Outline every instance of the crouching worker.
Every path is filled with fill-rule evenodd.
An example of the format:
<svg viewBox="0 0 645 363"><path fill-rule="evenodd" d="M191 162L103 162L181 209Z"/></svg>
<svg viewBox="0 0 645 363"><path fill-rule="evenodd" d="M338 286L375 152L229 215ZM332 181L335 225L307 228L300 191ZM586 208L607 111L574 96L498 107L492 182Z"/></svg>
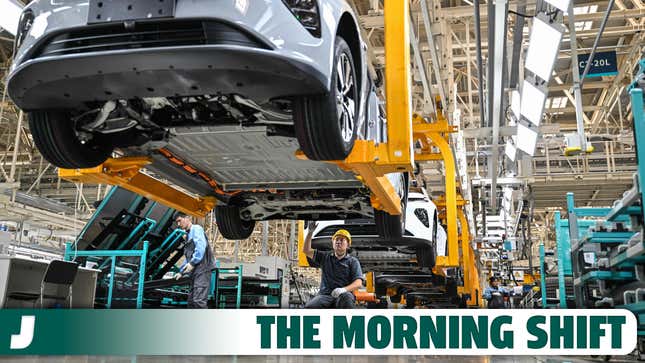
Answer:
<svg viewBox="0 0 645 363"><path fill-rule="evenodd" d="M333 251L322 251L311 249L311 242L317 223L314 222L309 225L309 230L305 239L302 252L314 262L322 271L322 275L320 289L317 295L310 300L304 307L309 309L330 308L351 309L355 307L355 297L353 292L361 287L363 283L363 274L358 259L347 254L347 250L351 244L351 235L347 230L341 229L335 232L331 240Z"/></svg>

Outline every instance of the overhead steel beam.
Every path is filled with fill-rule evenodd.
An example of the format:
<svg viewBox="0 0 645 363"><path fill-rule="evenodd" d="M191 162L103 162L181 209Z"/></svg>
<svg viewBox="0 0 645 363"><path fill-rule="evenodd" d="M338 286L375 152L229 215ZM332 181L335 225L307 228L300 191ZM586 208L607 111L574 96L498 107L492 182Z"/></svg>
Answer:
<svg viewBox="0 0 645 363"><path fill-rule="evenodd" d="M412 45L415 62L420 75L424 92L424 110L429 108L430 113L435 113L435 109L434 98L432 94L431 84L431 78L428 77L426 70L426 63L420 50L419 38L417 36L414 29L415 28L414 23L411 17L409 17L410 44ZM442 89L440 86L440 93Z"/></svg>
<svg viewBox="0 0 645 363"><path fill-rule="evenodd" d="M442 16L447 19L466 18L474 17L473 6L458 6L456 7L447 7L442 9ZM645 17L645 9L640 8L620 10L612 12L612 20L626 19L635 19ZM361 24L366 28L384 28L384 19L382 15L364 15L359 17ZM595 12L597 13L579 14L575 15L577 21L600 21L603 17L603 12ZM535 1L528 0L526 11L530 13L535 11ZM480 5L480 16L485 18L488 14L486 5ZM606 5L606 1L601 1L596 3ZM564 15L564 21L567 22L569 17ZM583 5L589 5L587 2Z"/></svg>
<svg viewBox="0 0 645 363"><path fill-rule="evenodd" d="M572 90L573 85L570 83L564 83L560 77L556 76L554 80L557 84L552 84L548 86L550 93L568 91ZM585 84L585 89L589 90L592 89L603 89L611 86L612 82L610 81L593 81ZM461 97L468 97L468 91L462 91L457 94ZM479 90L471 90L472 93L476 95Z"/></svg>
<svg viewBox="0 0 645 363"><path fill-rule="evenodd" d="M480 11L479 0L474 0L475 29L476 40L476 52L478 71L478 75L479 85L478 90L480 111L484 109L483 73L483 65L481 43L481 28ZM480 113L480 126L485 128L486 124L483 114L484 113Z"/></svg>
<svg viewBox="0 0 645 363"><path fill-rule="evenodd" d="M482 128L471 128L463 130L463 137L469 139L476 138L481 139L490 138L492 134L492 127L484 127ZM558 134L560 131L560 124L546 124L540 126L539 129L541 134ZM517 126L501 126L499 129L499 137L509 137L517 134Z"/></svg>
<svg viewBox="0 0 645 363"><path fill-rule="evenodd" d="M509 88L514 89L518 87L520 72L519 65L520 67L520 59L524 35L523 34L523 30L525 21L523 16L516 15L515 23L513 29L513 51L510 63L511 67L510 74ZM517 6L517 13L524 14L526 11L526 4L525 0L519 0Z"/></svg>
<svg viewBox="0 0 645 363"><path fill-rule="evenodd" d="M491 185L491 193L490 206L494 214L497 208L496 188L497 170L499 154L499 129L503 115L504 105L504 87L506 56L506 38L507 0L497 0L495 3L495 14L494 18L495 24L495 35L494 60L493 75L489 74L489 78L493 82L487 82L488 86L492 86L493 91L492 96L492 109L488 111L492 118L492 152L491 161L489 164L489 174L492 180Z"/></svg>
<svg viewBox="0 0 645 363"><path fill-rule="evenodd" d="M429 49L434 73L437 80L438 85L439 93L443 107L447 108L447 103L446 94L440 70L441 66L437 53L437 49L434 40L434 36L432 30L432 23L430 20L429 10L427 6L426 0L421 0L421 11Z"/></svg>
<svg viewBox="0 0 645 363"><path fill-rule="evenodd" d="M492 126L492 116L493 93L494 89L493 85L495 72L494 70L495 42L495 28L496 24L494 20L495 14L494 15L495 4L492 0L487 2L489 27L488 28L488 41L489 47L486 60L486 75L482 79L481 83L485 86L486 93L485 100L488 102L484 105L484 109L480 109L480 113L486 113L486 122L485 126L489 127Z"/></svg>
<svg viewBox="0 0 645 363"><path fill-rule="evenodd" d="M558 108L548 107L550 108L545 108L545 112L548 113L571 113L576 112L576 108L574 107L568 107ZM593 106L583 106L583 112L601 111L605 110L609 108L609 105L597 105ZM475 105L473 110L475 111L479 111L479 107Z"/></svg>
<svg viewBox="0 0 645 363"><path fill-rule="evenodd" d="M586 145L587 141L585 135L584 120L583 116L584 114L582 102L581 81L578 68L577 43L575 24L575 16L568 16L568 26L571 39L570 43L571 55L571 68L573 83L574 102L576 113L576 122L578 135L582 153L586 153L587 149ZM573 14L573 0L569 4L568 10L569 14ZM586 64L590 65L591 61Z"/></svg>

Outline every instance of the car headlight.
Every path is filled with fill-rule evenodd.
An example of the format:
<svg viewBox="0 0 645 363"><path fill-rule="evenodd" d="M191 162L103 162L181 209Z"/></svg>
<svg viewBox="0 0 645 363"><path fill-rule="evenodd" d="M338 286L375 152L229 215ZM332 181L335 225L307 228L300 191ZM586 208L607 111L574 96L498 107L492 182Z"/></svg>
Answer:
<svg viewBox="0 0 645 363"><path fill-rule="evenodd" d="M321 37L320 18L318 4L317 0L283 0L283 2L296 18L314 37Z"/></svg>
<svg viewBox="0 0 645 363"><path fill-rule="evenodd" d="M13 51L15 57L17 52L30 30L33 24L35 18L32 9L28 9L23 11L20 17L17 32L15 36Z"/></svg>
<svg viewBox="0 0 645 363"><path fill-rule="evenodd" d="M426 228L429 228L430 225L429 222L428 214L426 210L421 208L417 208L414 212L416 217L417 217Z"/></svg>

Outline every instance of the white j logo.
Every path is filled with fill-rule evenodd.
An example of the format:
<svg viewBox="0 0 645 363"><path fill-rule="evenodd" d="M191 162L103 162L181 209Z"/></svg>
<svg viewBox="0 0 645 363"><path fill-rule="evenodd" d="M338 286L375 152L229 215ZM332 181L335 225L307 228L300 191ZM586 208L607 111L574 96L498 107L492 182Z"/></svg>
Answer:
<svg viewBox="0 0 645 363"><path fill-rule="evenodd" d="M19 334L15 334L11 336L10 349L24 349L28 347L32 342L34 334L35 316L22 316L21 323L21 329Z"/></svg>

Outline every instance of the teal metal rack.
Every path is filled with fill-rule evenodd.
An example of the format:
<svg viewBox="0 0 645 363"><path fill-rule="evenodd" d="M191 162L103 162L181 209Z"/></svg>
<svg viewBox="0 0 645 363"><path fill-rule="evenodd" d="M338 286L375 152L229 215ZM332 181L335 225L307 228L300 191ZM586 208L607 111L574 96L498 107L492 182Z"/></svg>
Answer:
<svg viewBox="0 0 645 363"><path fill-rule="evenodd" d="M595 284L600 291L606 291L611 289L608 284L633 281L637 279L633 266L629 266L628 259L620 260L620 264L612 264L612 256L619 246L623 246L635 235L635 231L627 230L630 226L630 216L634 209L630 206L621 207L619 212L614 208L575 208L574 194L570 192L567 196L567 204L569 220L569 236L571 241L570 260L572 264L574 278L573 282L576 307L595 307L595 304L605 304L609 301L599 299L593 301L587 291L589 284ZM591 265L584 254L592 254L593 258ZM609 263L598 264L599 258L606 259ZM596 227L603 230L593 230L589 227ZM608 221L608 216L612 216L612 221ZM620 230L618 222L623 223ZM580 218L594 218L592 219L578 219ZM604 298L611 298L609 295Z"/></svg>
<svg viewBox="0 0 645 363"><path fill-rule="evenodd" d="M65 248L64 261L70 261L78 257L108 257L111 262L108 289L108 294L106 308L111 308L116 268L116 259L119 257L139 257L140 259L139 273L136 302L137 309L141 309L143 302L143 297L144 281L146 265L146 261L148 253L148 242L144 241L142 250L104 250L82 251L78 251L73 248L71 243L66 243Z"/></svg>
<svg viewBox="0 0 645 363"><path fill-rule="evenodd" d="M614 215L627 210L626 214L639 216L641 222L645 222L645 210L642 199L645 189L643 185L645 181L645 110L643 92L645 85L645 59L641 59L639 63L639 71L634 81L628 88L631 100L633 118L633 127L638 165L634 188L627 193L620 201L616 203L612 211ZM618 307L627 309L633 312L638 319L638 350L641 357L645 351L645 289L641 288L625 293L623 299L624 304ZM641 236L639 240L632 241L627 248L611 259L611 265L636 268L638 264L645 265L645 247L642 234L645 233L641 225ZM641 200L641 207L633 207L634 202Z"/></svg>
<svg viewBox="0 0 645 363"><path fill-rule="evenodd" d="M645 59L639 62L640 68L635 80L628 88L632 106L634 138L638 163L637 172L634 176L634 186L615 202L612 208L576 208L573 193L567 193L567 220L562 220L556 214L556 234L558 254L561 258L560 264L561 276L567 273L569 263L572 269L576 308L606 307L623 308L632 311L638 319L638 349L641 354L645 353L645 244L643 239L645 220L645 212L642 199L645 181L645 111L643 93L645 86ZM588 292L593 287L594 294ZM566 222L566 230L562 232Z"/></svg>
<svg viewBox="0 0 645 363"><path fill-rule="evenodd" d="M217 308L226 308L226 297L222 290L235 290L236 301L235 308L239 309L241 305L243 269L243 265L241 264L235 267L227 268L219 267L219 260L217 263L217 267L214 272L214 296ZM222 286L223 280L228 282L233 281L233 285ZM227 275L232 276L232 278L222 279L222 275Z"/></svg>
<svg viewBox="0 0 645 363"><path fill-rule="evenodd" d="M595 221L581 219L579 220L570 214L567 219L562 219L559 210L554 213L555 225L556 249L558 264L558 281L559 301L558 305L562 308L566 308L568 305L567 300L571 301L575 300L574 294L567 295L567 280L573 281L574 272L572 262L572 248L577 248L579 239L581 239L588 228L596 223ZM575 224L576 235L572 238L572 233L571 226ZM585 214L583 210L575 209L575 211ZM599 211L588 211L595 214ZM547 303L546 307L554 306ZM574 218L575 222L570 221Z"/></svg>
<svg viewBox="0 0 645 363"><path fill-rule="evenodd" d="M540 287L541 297L541 304L542 308L547 308L547 301L546 284L545 253L545 247L542 241L539 246L540 260L540 273L541 283Z"/></svg>
<svg viewBox="0 0 645 363"><path fill-rule="evenodd" d="M160 266L163 259L167 254L168 251L175 249L177 245L182 238L186 233L186 232L180 229L175 229L170 233L158 247L150 251L149 256L149 266ZM135 277L134 274L127 282L131 282Z"/></svg>

